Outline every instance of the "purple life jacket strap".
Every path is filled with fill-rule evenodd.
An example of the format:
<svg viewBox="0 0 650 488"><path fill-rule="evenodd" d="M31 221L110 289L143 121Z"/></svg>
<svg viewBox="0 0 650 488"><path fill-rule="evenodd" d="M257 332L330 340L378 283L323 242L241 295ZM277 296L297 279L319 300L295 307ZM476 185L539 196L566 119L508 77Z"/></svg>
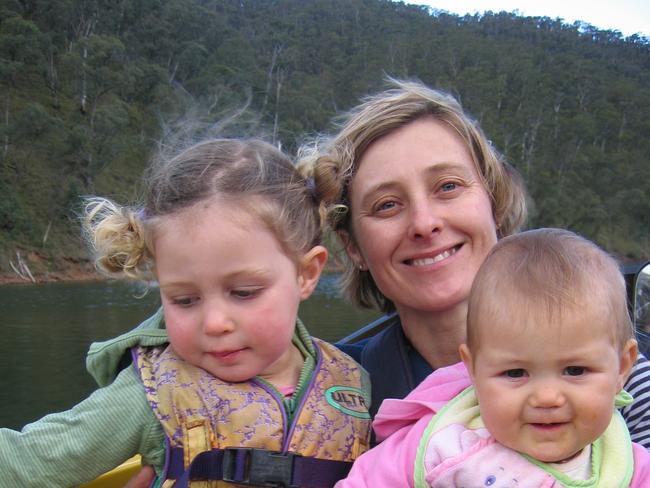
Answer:
<svg viewBox="0 0 650 488"><path fill-rule="evenodd" d="M168 479L176 479L175 488L187 488L191 480L222 480L233 483L254 486L294 488L302 487L315 488L332 488L337 481L346 477L352 465L351 462L329 460L312 457L305 457L294 453L252 448L237 448L215 449L198 454L192 461L188 469L184 470L183 448L173 448L170 453L170 457L167 475Z"/></svg>

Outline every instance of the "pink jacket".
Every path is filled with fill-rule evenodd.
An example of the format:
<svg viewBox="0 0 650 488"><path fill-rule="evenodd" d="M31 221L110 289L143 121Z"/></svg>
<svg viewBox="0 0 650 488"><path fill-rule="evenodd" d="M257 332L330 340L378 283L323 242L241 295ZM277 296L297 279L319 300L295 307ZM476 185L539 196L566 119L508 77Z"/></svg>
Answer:
<svg viewBox="0 0 650 488"><path fill-rule="evenodd" d="M380 444L358 458L347 478L338 482L336 488L356 488L371 487L376 488L413 487L416 452L425 430L434 415L450 400L461 392L471 384L466 368L461 362L451 366L439 369L430 375L403 400L388 399L383 402L375 418L373 426ZM630 487L646 488L650 487L650 453L642 446L633 444L635 469Z"/></svg>

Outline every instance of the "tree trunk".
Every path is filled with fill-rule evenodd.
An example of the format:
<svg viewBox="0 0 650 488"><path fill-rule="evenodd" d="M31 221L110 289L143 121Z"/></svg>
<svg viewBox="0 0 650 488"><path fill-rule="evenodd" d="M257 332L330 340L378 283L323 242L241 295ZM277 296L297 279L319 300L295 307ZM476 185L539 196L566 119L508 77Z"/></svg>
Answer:
<svg viewBox="0 0 650 488"><path fill-rule="evenodd" d="M8 152L9 146L9 124L10 102L9 96L7 93L5 96L5 109L4 113L5 131L3 145L3 159L6 158Z"/></svg>
<svg viewBox="0 0 650 488"><path fill-rule="evenodd" d="M261 111L263 112L267 104L273 81L273 73L276 68L277 60L283 49L282 45L278 46L275 46L273 52L269 69L267 75L267 83L263 102Z"/></svg>
<svg viewBox="0 0 650 488"><path fill-rule="evenodd" d="M86 112L87 92L86 67L86 62L88 53L87 52L87 48L84 44L82 55L82 71L81 75L82 77L81 84L82 82L80 102L81 104L80 109L83 114L87 113Z"/></svg>
<svg viewBox="0 0 650 488"><path fill-rule="evenodd" d="M273 144L277 144L278 140L278 133L279 111L280 95L284 74L283 70L280 69L276 71L276 90L275 111L273 131Z"/></svg>
<svg viewBox="0 0 650 488"><path fill-rule="evenodd" d="M50 60L48 72L49 86L51 94L55 101L58 102L58 75L54 61L54 54L50 51Z"/></svg>

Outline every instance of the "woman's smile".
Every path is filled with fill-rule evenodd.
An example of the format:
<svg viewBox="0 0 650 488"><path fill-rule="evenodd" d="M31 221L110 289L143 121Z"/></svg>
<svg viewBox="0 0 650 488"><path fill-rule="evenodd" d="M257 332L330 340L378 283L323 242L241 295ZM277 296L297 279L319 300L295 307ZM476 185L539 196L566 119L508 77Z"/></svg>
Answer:
<svg viewBox="0 0 650 488"><path fill-rule="evenodd" d="M408 265L417 267L422 266L427 266L435 264L444 260L450 257L456 253L460 249L461 245L459 245L438 253L432 253L432 256L427 256L408 259L403 262Z"/></svg>

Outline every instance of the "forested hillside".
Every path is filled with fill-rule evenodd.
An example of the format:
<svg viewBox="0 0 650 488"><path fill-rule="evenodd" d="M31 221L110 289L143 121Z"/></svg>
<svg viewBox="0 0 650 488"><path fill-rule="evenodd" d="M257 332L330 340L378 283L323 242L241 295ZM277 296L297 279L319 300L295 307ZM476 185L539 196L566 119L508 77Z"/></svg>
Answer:
<svg viewBox="0 0 650 488"><path fill-rule="evenodd" d="M531 226L565 226L592 238L625 260L650 258L650 43L646 38L599 30L587 24L568 25L550 18L519 17L506 13L459 17L423 7L379 0L0 0L0 271L9 271L19 252L33 270L42 271L84 258L74 213L81 195L99 193L125 200L136 196L141 172L165 127L184 117L204 123L213 122L236 109L247 106L247 113L231 131L260 132L291 153L305 135L332 129L332 116L353 106L360 96L381 87L383 76L412 77L454 93L482 125L493 142L524 175L532 196Z"/></svg>

